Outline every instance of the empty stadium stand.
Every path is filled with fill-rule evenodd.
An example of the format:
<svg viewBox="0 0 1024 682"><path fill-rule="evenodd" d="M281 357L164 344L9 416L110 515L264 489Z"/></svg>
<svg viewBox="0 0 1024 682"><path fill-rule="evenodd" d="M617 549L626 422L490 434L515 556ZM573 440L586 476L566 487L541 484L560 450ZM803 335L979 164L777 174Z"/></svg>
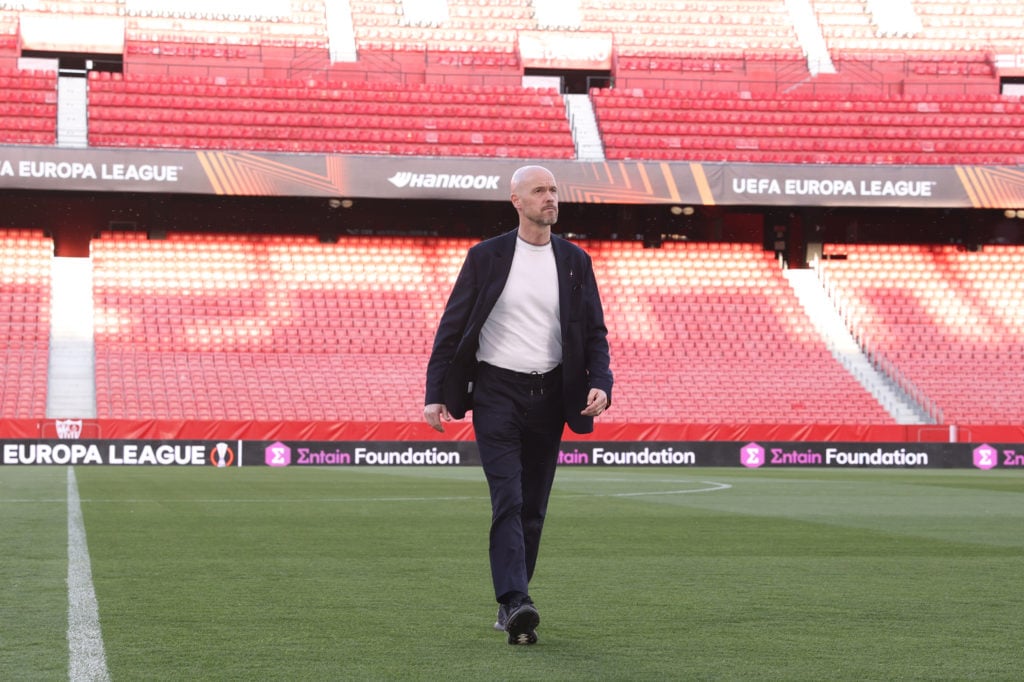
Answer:
<svg viewBox="0 0 1024 682"><path fill-rule="evenodd" d="M460 0L448 2L446 15L435 18L407 19L401 3L391 0L383 2L350 2L356 45L360 49L406 50L421 51L432 50L471 54L475 52L494 54L514 54L518 31L539 28L532 9L527 3L512 2L482 3Z"/></svg>
<svg viewBox="0 0 1024 682"><path fill-rule="evenodd" d="M391 83L283 81L239 82L191 77L124 77L95 74L90 81L90 145L99 146L241 149L300 152L307 151L430 156L477 156L573 158L574 146L562 99L556 90L498 86L401 85Z"/></svg>
<svg viewBox="0 0 1024 682"><path fill-rule="evenodd" d="M325 3L321 1L299 0L282 0L275 2L249 3L244 12L226 14L214 7L204 14L191 8L181 12L173 12L173 3L167 3L168 10L155 10L152 3L137 3L126 0L121 10L125 17L126 42L132 51L159 55L178 54L177 50L188 51L189 47L205 45L226 47L265 46L284 46L311 49L326 49L328 42L325 17ZM210 51L200 50L192 53L198 56L215 58L223 55Z"/></svg>
<svg viewBox="0 0 1024 682"><path fill-rule="evenodd" d="M109 418L143 419L159 415L176 418L409 421L418 419L425 363L444 301L470 241L400 238L344 238L335 246L304 238L171 236L167 241L149 241L139 235L107 234L94 242L98 415ZM887 423L892 420L871 396L828 354L770 255L754 245L669 245L654 251L633 243L588 242L603 286L619 389L616 398L616 422L706 422L710 421Z"/></svg>
<svg viewBox="0 0 1024 682"><path fill-rule="evenodd" d="M875 52L951 54L978 51L997 53L1004 51L1016 52L1020 45L1019 27L1024 23L1024 7L1020 3L997 0L946 0L902 3L914 10L912 15L879 24L877 13L882 5L900 5L896 3L854 1L814 0L813 5L830 48L838 52L869 53Z"/></svg>
<svg viewBox="0 0 1024 682"><path fill-rule="evenodd" d="M455 51L492 51L496 47L511 52L515 50L518 31L547 29L611 34L616 37L619 50L624 54L655 50L666 51L697 48L721 51L744 49L789 51L799 47L783 1L758 2L739 0L718 3L712 12L706 2L667 3L588 1L579 2L577 12L564 11L547 21L531 2L480 3L469 0L449 0L447 16L435 23L406 22L397 2L351 2L357 43L362 47L401 49L444 49Z"/></svg>
<svg viewBox="0 0 1024 682"><path fill-rule="evenodd" d="M211 3L209 7L123 0L58 0L42 3L8 3L0 12L0 26L11 26L23 12L120 17L124 22L128 54L151 59L172 59L188 56L204 59L248 58L264 47L284 47L326 52L333 37L327 31L331 12L345 12L357 51L392 51L515 54L519 32L548 30L611 35L619 55L660 57L757 53L780 54L807 53L806 38L799 33L793 8L782 0L696 0L669 2L582 0L576 3L534 2L523 0L483 3L472 0L449 0L424 10L397 0L333 4L319 0L285 0L251 4L241 12ZM856 0L807 0L817 30L834 55L874 53L930 54L1015 52L1020 43L1019 30L1024 12L1018 4L996 0L939 0L927 2Z"/></svg>
<svg viewBox="0 0 1024 682"><path fill-rule="evenodd" d="M422 372L444 296L471 241L409 238L347 238L332 246L310 238L179 235L155 241L136 234L110 233L93 242L98 417L120 419L415 420ZM670 243L653 250L636 243L588 242L603 288L617 376L616 422L887 423L890 417L826 352L770 255L754 245ZM939 419L952 423L1012 423L1022 412L1024 345L1017 332L1024 323L1019 271L1024 263L1022 247L988 247L976 253L954 247L830 245L820 266L823 282L867 353L910 392L937 406ZM49 263L53 244L36 231L6 230L3 234L4 281L0 296L7 368L2 385L2 412L7 418L44 416L49 325Z"/></svg>
<svg viewBox="0 0 1024 682"><path fill-rule="evenodd" d="M801 423L807 420L825 423L891 423L891 418L872 397L828 352L771 254L752 244L665 243L660 249L645 249L639 243L599 242L585 244L593 257L606 306L616 380L615 421L632 422L674 422Z"/></svg>
<svg viewBox="0 0 1024 682"><path fill-rule="evenodd" d="M174 235L164 241L147 241L144 236L109 234L93 242L98 416L131 419L162 415L174 419L369 420L416 420L421 415L418 400L425 356L444 300L438 294L460 263L465 243L396 241L382 238L345 239L337 245L324 245L311 238Z"/></svg>
<svg viewBox="0 0 1024 682"><path fill-rule="evenodd" d="M609 36L614 87L590 90L608 158L800 163L1018 164L1024 156L1019 99L999 96L996 61L1020 53L1021 8L1013 3L810 1L812 32L819 32L839 72L811 76L800 15L781 0L659 3L585 0L555 12L557 3L505 2L485 5L466 0L434 4L445 12L418 15L398 1L347 4L358 65L328 62L330 13L339 9L321 1L279 0L241 14L168 5L117 0L92 3L66 0L41 4L15 4L0 11L0 33L15 34L22 13L100 15L125 22L124 75L103 70L90 72L88 144L100 147L200 148L400 155L574 158L572 133L560 93L508 84L524 75L517 42L522 31ZM0 104L0 141L18 144L55 144L55 75L9 69L0 75L8 87ZM211 67L238 60L238 70Z"/></svg>
<svg viewBox="0 0 1024 682"><path fill-rule="evenodd" d="M42 418L46 416L47 373L50 329L50 264L53 253L53 242L38 231L3 229L0 233L0 356L5 369L0 375L0 415L6 418Z"/></svg>
<svg viewBox="0 0 1024 682"><path fill-rule="evenodd" d="M27 144L52 145L56 143L57 96L56 89L56 73L50 72L1 68L0 73L0 142L11 144Z"/></svg>
<svg viewBox="0 0 1024 682"><path fill-rule="evenodd" d="M617 48L624 55L658 52L698 52L727 53L739 51L768 52L785 54L799 51L799 43L784 0L733 0L715 3L687 2L680 3L650 2L624 3L607 0L580 1L580 30L607 32L615 36Z"/></svg>
<svg viewBox="0 0 1024 682"><path fill-rule="evenodd" d="M1024 265L1024 249L1018 246L986 246L983 251L968 251L954 246L882 245L830 245L818 269L824 283L866 352L884 369L894 375L909 392L923 395L936 404L939 418L946 423L1015 423L1024 412L1024 342L1019 334L1024 322L1024 288L1017 274Z"/></svg>
<svg viewBox="0 0 1024 682"><path fill-rule="evenodd" d="M1024 164L1024 104L1018 99L998 96L927 96L880 99L873 96L754 95L750 94L606 89L596 89L591 92L608 159L699 160L780 163L957 164Z"/></svg>

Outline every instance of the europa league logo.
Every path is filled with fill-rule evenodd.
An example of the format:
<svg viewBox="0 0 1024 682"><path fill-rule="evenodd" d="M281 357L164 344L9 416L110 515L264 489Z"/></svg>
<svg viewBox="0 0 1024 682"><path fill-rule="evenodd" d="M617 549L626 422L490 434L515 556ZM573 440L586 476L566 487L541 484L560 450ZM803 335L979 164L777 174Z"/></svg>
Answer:
<svg viewBox="0 0 1024 682"><path fill-rule="evenodd" d="M235 454L226 442L220 442L216 444L211 463L218 468L231 467L234 462Z"/></svg>

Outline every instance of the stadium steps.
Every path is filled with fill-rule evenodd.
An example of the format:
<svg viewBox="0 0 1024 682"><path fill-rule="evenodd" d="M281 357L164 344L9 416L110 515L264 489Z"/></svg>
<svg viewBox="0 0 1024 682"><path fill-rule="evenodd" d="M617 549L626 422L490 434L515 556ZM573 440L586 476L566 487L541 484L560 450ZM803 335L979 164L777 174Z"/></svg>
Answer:
<svg viewBox="0 0 1024 682"><path fill-rule="evenodd" d="M81 76L59 76L57 83L57 144L61 147L83 148L87 146L87 101L88 97L87 88L87 82L84 71Z"/></svg>
<svg viewBox="0 0 1024 682"><path fill-rule="evenodd" d="M802 50L806 56L808 71L813 76L820 74L834 74L836 70L831 58L820 26L809 0L786 0L786 6L792 20Z"/></svg>
<svg viewBox="0 0 1024 682"><path fill-rule="evenodd" d="M325 11L329 53L331 63L346 62L355 62L359 59L355 37L355 31L351 5L348 0L333 0L325 3Z"/></svg>
<svg viewBox="0 0 1024 682"><path fill-rule="evenodd" d="M576 159L582 161L602 161L606 159L593 106L589 94L566 94L564 98L576 152Z"/></svg>
<svg viewBox="0 0 1024 682"><path fill-rule="evenodd" d="M51 325L46 410L46 418L96 418L95 359L93 333L92 264L88 258L54 257L52 262Z"/></svg>
<svg viewBox="0 0 1024 682"><path fill-rule="evenodd" d="M933 422L925 410L874 367L858 345L824 290L814 270L808 269L788 269L784 274L816 330L824 339L831 354L889 413L898 424L925 424Z"/></svg>

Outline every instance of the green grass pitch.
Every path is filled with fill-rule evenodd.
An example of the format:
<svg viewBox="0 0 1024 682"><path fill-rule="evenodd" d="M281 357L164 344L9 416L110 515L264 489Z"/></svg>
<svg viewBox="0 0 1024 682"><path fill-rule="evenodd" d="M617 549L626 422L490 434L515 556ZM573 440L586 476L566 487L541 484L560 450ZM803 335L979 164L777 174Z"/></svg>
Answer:
<svg viewBox="0 0 1024 682"><path fill-rule="evenodd" d="M476 468L154 468L77 467L74 471L86 532L106 662L113 680L1024 680L1024 471L906 470L560 469L532 591L543 618L536 647L511 647L491 627L495 613L486 555L489 508L482 473ZM62 467L0 468L0 680L68 680L68 470Z"/></svg>

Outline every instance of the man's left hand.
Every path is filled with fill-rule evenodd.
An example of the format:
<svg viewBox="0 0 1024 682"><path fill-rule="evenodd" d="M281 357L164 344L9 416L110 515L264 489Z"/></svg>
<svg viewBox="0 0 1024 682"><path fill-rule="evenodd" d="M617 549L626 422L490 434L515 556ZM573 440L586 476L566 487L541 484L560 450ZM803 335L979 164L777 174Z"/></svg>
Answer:
<svg viewBox="0 0 1024 682"><path fill-rule="evenodd" d="M596 417L604 412L608 405L607 395L603 390L596 388L592 388L589 392L586 407L581 411L581 415L585 416Z"/></svg>

